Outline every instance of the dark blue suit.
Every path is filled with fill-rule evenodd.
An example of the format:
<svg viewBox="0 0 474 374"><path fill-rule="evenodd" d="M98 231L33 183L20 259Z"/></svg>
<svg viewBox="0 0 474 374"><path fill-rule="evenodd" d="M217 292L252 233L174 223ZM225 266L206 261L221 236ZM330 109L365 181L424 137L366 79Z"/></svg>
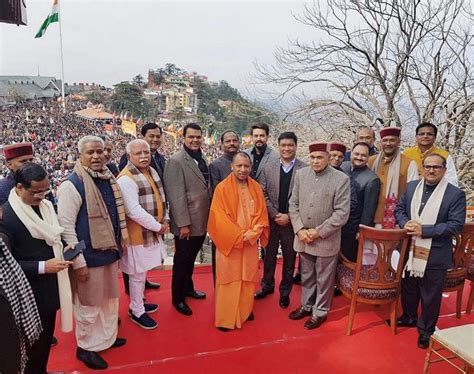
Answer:
<svg viewBox="0 0 474 374"><path fill-rule="evenodd" d="M422 238L432 238L432 242L425 272L423 277L410 277L407 272L402 281L402 292L401 296L403 309L403 318L407 319L418 320L417 327L420 334L430 335L434 332L440 309L442 294L445 283L447 269L452 266L453 245L452 240L453 235L461 232L465 222L466 212L466 200L464 191L449 183L442 200L435 225L422 225ZM404 227L411 218L411 204L415 190L420 181L411 181L407 186L405 193L401 198L395 210L395 216L400 227ZM417 308L421 300L422 309L421 316L417 319ZM429 193L425 185L423 193Z"/></svg>

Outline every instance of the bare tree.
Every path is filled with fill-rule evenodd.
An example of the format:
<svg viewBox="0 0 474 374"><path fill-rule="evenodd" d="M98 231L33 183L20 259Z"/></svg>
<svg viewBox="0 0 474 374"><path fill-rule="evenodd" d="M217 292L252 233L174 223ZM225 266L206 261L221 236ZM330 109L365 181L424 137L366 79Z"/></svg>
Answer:
<svg viewBox="0 0 474 374"><path fill-rule="evenodd" d="M471 152L474 103L473 90L472 48L473 36L469 29L473 17L469 7L469 0L320 0L305 6L301 15L294 17L317 33L314 41L290 40L288 46L277 48L274 54L276 62L269 66L256 63L257 76L262 82L283 85L282 96L306 87L322 87L325 94L304 103L289 115L305 116L324 129L328 138L336 137L345 140L361 125L372 125L378 121L384 126L394 124L399 127L417 124L428 119L441 127L441 145L449 150L455 157ZM465 162L460 158L458 166Z"/></svg>
<svg viewBox="0 0 474 374"><path fill-rule="evenodd" d="M444 0L438 1L418 0L366 1L328 0L305 7L302 15L296 16L297 20L327 35L314 42L290 41L288 48L278 48L275 53L276 63L271 66L256 65L259 77L266 81L285 85L284 94L305 84L325 83L336 99L346 108L365 113L370 119L383 118L386 124L393 120L398 126L403 126L402 116L409 119L411 114L404 116L402 104L406 104L406 97L410 98L418 120L433 118L436 108L461 93L467 98L472 90L472 72L468 57L468 49L472 41L472 36L461 28L466 26L468 12L464 10L468 3L463 0ZM414 82L417 92L410 86Z"/></svg>

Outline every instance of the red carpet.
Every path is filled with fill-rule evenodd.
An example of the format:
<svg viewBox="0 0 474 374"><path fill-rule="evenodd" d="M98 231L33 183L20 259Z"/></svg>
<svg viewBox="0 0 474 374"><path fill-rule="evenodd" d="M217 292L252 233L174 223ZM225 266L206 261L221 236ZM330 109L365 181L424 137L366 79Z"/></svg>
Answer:
<svg viewBox="0 0 474 374"><path fill-rule="evenodd" d="M101 353L110 366L107 372L116 373L280 373L422 373L426 351L416 347L417 335L416 329L401 328L395 337L383 322L389 316L388 307L358 306L352 336L346 337L345 332L349 307L349 301L343 296L335 298L328 319L319 329L308 331L303 328L304 321L291 321L288 317L289 312L300 305L300 286L295 286L292 292L290 308L283 310L278 306L278 292L254 303L255 320L244 325L242 329L224 333L214 328L214 304L211 267L196 268L194 280L197 289L207 291L207 300L188 300L195 314L189 317L178 314L171 305L171 271L152 271L147 278L161 283L161 290L146 292L147 301L158 303L161 308L151 316L160 323L157 330L146 331L131 322L127 316L128 300L125 294L121 297L120 314L122 321L119 330L119 336L127 338L128 342L124 347L109 350ZM76 359L74 333L64 334L56 332L60 344L52 349L49 371L81 372L93 372ZM474 323L474 315L462 315L461 319L455 319L455 293L450 293L448 298L443 298L441 314L438 326L442 328ZM430 373L448 373L455 372L448 364L434 364ZM465 308L469 285L464 293L463 311Z"/></svg>

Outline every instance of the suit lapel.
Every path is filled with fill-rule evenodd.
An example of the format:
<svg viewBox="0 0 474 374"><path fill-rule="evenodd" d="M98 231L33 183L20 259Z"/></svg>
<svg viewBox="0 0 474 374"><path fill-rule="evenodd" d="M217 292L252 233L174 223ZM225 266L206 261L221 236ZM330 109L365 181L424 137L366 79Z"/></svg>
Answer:
<svg viewBox="0 0 474 374"><path fill-rule="evenodd" d="M293 168L292 176L291 177L289 189L288 194L288 198L290 198L292 193L294 182L295 177L297 170L301 168L303 166L302 162L298 159L296 159Z"/></svg>
<svg viewBox="0 0 474 374"><path fill-rule="evenodd" d="M267 147L263 156L258 167L256 174L256 178L258 178L260 175L262 171L264 166L268 160L269 159L269 155L271 151L268 147Z"/></svg>
<svg viewBox="0 0 474 374"><path fill-rule="evenodd" d="M278 162L272 162L271 166L272 175L273 177L273 182L275 187L276 193L276 195L278 198L280 191L279 189L280 187L280 162L278 159Z"/></svg>
<svg viewBox="0 0 474 374"><path fill-rule="evenodd" d="M196 175L201 181L204 185L207 185L205 179L196 162L192 157L188 155L186 151L183 150L186 162L190 168Z"/></svg>

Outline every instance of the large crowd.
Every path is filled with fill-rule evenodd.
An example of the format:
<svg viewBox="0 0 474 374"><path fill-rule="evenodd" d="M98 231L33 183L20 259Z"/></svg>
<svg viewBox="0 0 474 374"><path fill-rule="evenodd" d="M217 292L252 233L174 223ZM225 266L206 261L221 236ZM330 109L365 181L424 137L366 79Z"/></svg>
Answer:
<svg viewBox="0 0 474 374"><path fill-rule="evenodd" d="M70 175L78 156L77 141L82 137L88 135L96 135L109 138L115 146L112 156L112 161L118 163L127 143L134 138L130 135L123 133L119 126L115 126L113 133L107 134L104 127L104 122L93 123L75 115L76 111L86 108L88 104L83 101L68 101L68 106L65 110L61 103L54 100L46 100L42 101L32 101L0 109L0 146L22 142L32 142L35 150L34 159L46 169L51 179L51 189L55 192L60 183ZM182 147L183 136L172 136L165 133L161 147L163 155L168 158ZM209 162L218 157L220 153L218 145L211 143L203 144L203 150ZM9 171L5 164L5 158L0 158L0 177L5 177Z"/></svg>
<svg viewBox="0 0 474 374"><path fill-rule="evenodd" d="M125 345L127 340L119 335L119 270L122 274L129 299L128 318L141 329L152 330L159 326L151 315L159 306L144 299L144 289L160 287L147 280L147 273L161 263L166 255L165 233L173 234L174 248L171 288L172 303L176 312L189 317L194 313L186 300L207 298L193 281L194 263L207 235L212 241L216 329L227 333L254 319L253 303L279 290L278 306L288 308L295 278L301 278L301 299L287 317L295 321L305 319L303 327L309 330L318 329L330 315L333 296L357 297L355 274L363 270L387 286L360 291L375 304L391 299L393 311L387 323L395 332L397 327L417 327L419 348L427 348L438 319L447 272L452 265L452 237L463 232L466 216L466 197L458 187L456 170L450 153L436 146L437 127L429 122L420 123L416 129L416 144L401 151L401 128L387 127L377 131L361 126L353 145L316 140L299 149L307 158L298 158L299 137L295 131L284 131L270 144L270 127L262 122L251 126L252 147L242 151L240 135L229 129L221 135L219 144L206 144L203 130L198 123L187 123L179 137L166 137L166 131L153 122L142 125L138 139L119 133L103 138L104 132L100 125L84 123L56 104L33 103L0 111L6 177L0 181L1 220L0 227L0 318L8 345L0 346L2 357L11 357L0 372L46 373L58 309L63 332L75 331L77 359L93 370L109 367L100 352ZM280 249L283 257L281 284L275 284L276 258ZM55 206L46 198L53 188L56 192ZM400 317L395 316L399 295L403 309ZM263 258L263 275L259 271L259 250ZM352 302L348 333L356 305ZM9 320L18 330L6 329Z"/></svg>

